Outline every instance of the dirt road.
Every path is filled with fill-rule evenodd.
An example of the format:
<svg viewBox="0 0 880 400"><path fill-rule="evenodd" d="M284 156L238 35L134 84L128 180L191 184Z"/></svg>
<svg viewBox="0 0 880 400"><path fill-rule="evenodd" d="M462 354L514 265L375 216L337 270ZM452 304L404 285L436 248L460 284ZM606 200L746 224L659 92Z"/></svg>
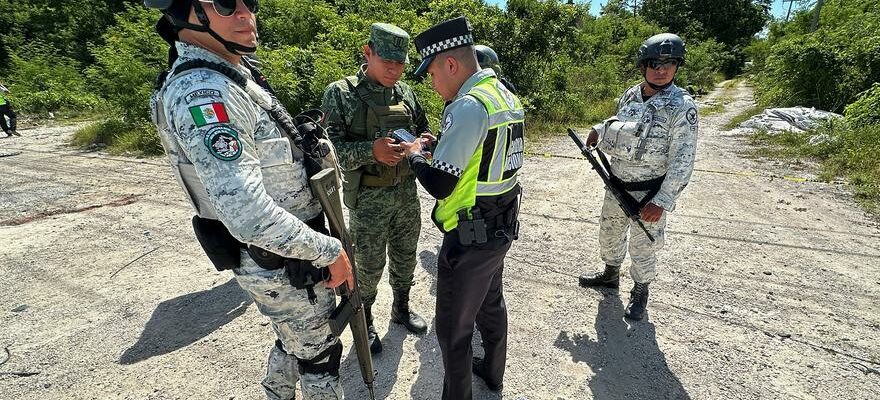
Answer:
<svg viewBox="0 0 880 400"><path fill-rule="evenodd" d="M741 85L715 91L705 99L728 102L723 112L703 118L695 176L669 220L668 244L661 254L658 280L652 286L648 320L630 324L621 318L631 281L625 278L620 293L579 289L575 275L600 268L596 237L602 187L583 159L528 157L523 173L526 196L521 237L508 256L505 287L510 316L509 360L503 395L489 393L480 381L474 382L477 399L880 399L880 228L859 209L846 186L775 179L753 175L810 175L782 163L746 158L744 132L724 132L719 127L751 103L751 89ZM0 329L0 399L258 399L266 352L272 341L269 326L228 274L215 272L197 246L188 223L191 213L162 158L143 160L76 151L64 146L74 127L23 129L21 138L0 139ZM425 337L407 336L401 326L387 323L391 298L385 278L377 305L377 325L387 350L375 359L379 396L391 399L438 399L442 377L439 349L432 328ZM423 194L423 227L412 307L432 321L439 235L428 219L431 201ZM343 375L348 399L365 398L347 336ZM566 137L544 144L539 151L571 157L578 154Z"/></svg>

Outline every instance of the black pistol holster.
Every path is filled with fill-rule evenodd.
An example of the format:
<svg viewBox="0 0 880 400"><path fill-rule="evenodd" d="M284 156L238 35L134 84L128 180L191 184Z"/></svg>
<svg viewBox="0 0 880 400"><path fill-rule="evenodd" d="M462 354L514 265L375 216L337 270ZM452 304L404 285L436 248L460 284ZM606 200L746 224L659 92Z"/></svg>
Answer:
<svg viewBox="0 0 880 400"><path fill-rule="evenodd" d="M464 246L470 246L476 244L485 244L488 240L486 223L479 208L475 206L470 211L470 217L467 211L463 209L458 211L458 222L457 231L460 244Z"/></svg>
<svg viewBox="0 0 880 400"><path fill-rule="evenodd" d="M247 250L250 257L262 268L268 270L275 270L286 267L288 278L292 287L301 290L306 290L308 295L309 301L313 304L317 302L317 297L313 287L320 282L330 280L330 274L328 267L317 268L311 261L284 257L280 255L253 245L248 245ZM318 232L325 234L330 234L325 225L325 219L322 213L319 216L310 220L305 222L309 227Z"/></svg>
<svg viewBox="0 0 880 400"><path fill-rule="evenodd" d="M481 246L493 241L492 247L517 240L519 232L519 223L518 219L521 189L517 188L503 195L487 197L478 197L477 204L470 209L469 213L465 210L458 210L458 225L456 230L461 246Z"/></svg>
<svg viewBox="0 0 880 400"><path fill-rule="evenodd" d="M244 247L243 244L233 237L223 223L217 220L202 218L195 214L192 219L192 223L195 234L203 250L216 269L220 271L230 270L239 267L240 263L240 250Z"/></svg>
<svg viewBox="0 0 880 400"><path fill-rule="evenodd" d="M275 270L286 267L287 269L287 275L291 285L295 288L301 290L305 289L312 304L316 303L317 297L313 287L318 283L330 278L329 268L319 268L315 266L309 261L304 260L287 258L256 246L248 245L247 250L250 257L262 268L268 270Z"/></svg>

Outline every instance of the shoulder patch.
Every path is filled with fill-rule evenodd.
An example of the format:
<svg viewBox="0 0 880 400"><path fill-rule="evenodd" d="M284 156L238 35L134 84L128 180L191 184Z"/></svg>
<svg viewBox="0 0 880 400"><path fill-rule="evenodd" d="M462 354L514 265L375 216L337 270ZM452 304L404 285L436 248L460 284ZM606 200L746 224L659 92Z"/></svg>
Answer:
<svg viewBox="0 0 880 400"><path fill-rule="evenodd" d="M211 129L205 134L204 143L214 157L224 161L232 161L240 157L242 150L241 144L238 133L232 128L227 126L219 126Z"/></svg>
<svg viewBox="0 0 880 400"><path fill-rule="evenodd" d="M185 102L188 104L194 100L200 98L220 98L221 94L219 90L211 89L200 89L191 92L184 97Z"/></svg>
<svg viewBox="0 0 880 400"><path fill-rule="evenodd" d="M696 108L692 108L694 107L688 109L686 113L686 117L688 121L691 125L696 125L697 123L697 117L698 117Z"/></svg>
<svg viewBox="0 0 880 400"><path fill-rule="evenodd" d="M445 117L442 125L440 131L442 133L448 130L453 124L453 114L451 113L447 113L446 117Z"/></svg>
<svg viewBox="0 0 880 400"><path fill-rule="evenodd" d="M230 121L227 112L226 114L225 104L221 102L213 102L195 106L188 108L197 127L202 127L208 125L220 123L227 123Z"/></svg>

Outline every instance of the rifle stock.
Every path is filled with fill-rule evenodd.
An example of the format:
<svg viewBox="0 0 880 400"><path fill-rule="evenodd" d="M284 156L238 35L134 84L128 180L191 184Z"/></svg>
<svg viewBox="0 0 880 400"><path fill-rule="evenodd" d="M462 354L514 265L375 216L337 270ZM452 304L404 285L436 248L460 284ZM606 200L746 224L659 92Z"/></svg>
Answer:
<svg viewBox="0 0 880 400"><path fill-rule="evenodd" d="M611 179L610 172L603 167L592 153L593 149L587 147L573 129L567 128L568 135L591 164L593 170L595 170L602 180L605 186L612 194L627 217L637 224L645 233L651 242L655 242L654 238L644 225L640 217L640 209L636 200L624 189Z"/></svg>
<svg viewBox="0 0 880 400"><path fill-rule="evenodd" d="M331 313L331 329L338 337L349 323L350 325L354 344L363 380L368 388L371 399L375 400L374 387L374 370L368 340L367 324L365 314L356 279L353 287L350 291L345 283L336 290L341 297L340 305ZM356 277L357 273L352 242L345 225L340 196L340 190L335 169L327 168L316 174L310 180L310 185L313 193L319 201L328 219L331 235L339 239L352 264L352 273Z"/></svg>

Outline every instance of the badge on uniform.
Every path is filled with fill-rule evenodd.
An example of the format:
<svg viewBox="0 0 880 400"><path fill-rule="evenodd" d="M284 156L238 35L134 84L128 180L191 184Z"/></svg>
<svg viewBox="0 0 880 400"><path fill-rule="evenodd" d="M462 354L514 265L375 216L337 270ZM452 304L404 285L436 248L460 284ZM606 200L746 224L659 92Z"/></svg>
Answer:
<svg viewBox="0 0 880 400"><path fill-rule="evenodd" d="M445 132L452 126L453 122L453 116L450 112L449 114L447 114L444 120L440 130L441 133Z"/></svg>
<svg viewBox="0 0 880 400"><path fill-rule="evenodd" d="M697 110L694 108L690 108L686 113L686 117L688 121L691 125L696 125L697 123Z"/></svg>
<svg viewBox="0 0 880 400"><path fill-rule="evenodd" d="M190 107L189 110L197 127L201 127L213 124L230 122L226 111L224 103L220 102L209 103Z"/></svg>
<svg viewBox="0 0 880 400"><path fill-rule="evenodd" d="M235 130L227 126L218 126L208 131L205 136L204 142L213 156L224 161L232 161L238 158L242 154L242 149L238 134Z"/></svg>

